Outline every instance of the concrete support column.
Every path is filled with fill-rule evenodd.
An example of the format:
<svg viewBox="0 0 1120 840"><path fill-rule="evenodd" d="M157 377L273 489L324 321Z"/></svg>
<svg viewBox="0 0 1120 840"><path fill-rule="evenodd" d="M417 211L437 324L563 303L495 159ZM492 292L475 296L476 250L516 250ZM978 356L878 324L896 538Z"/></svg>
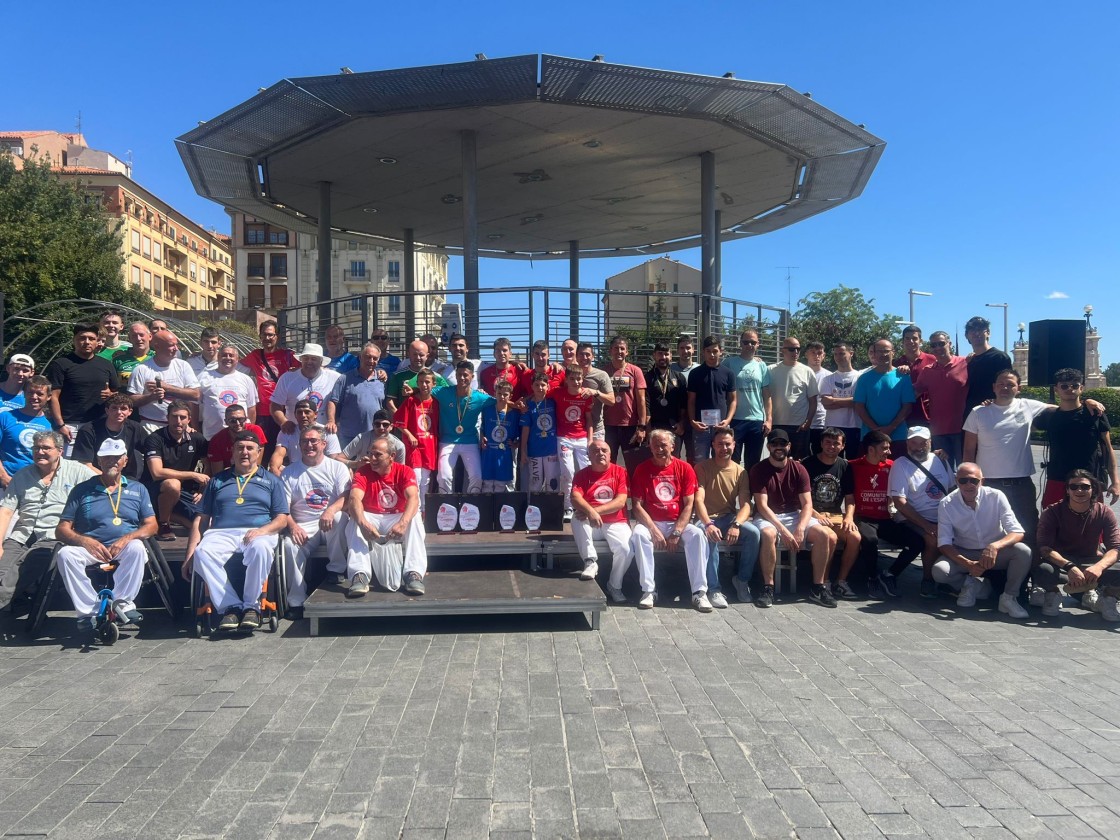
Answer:
<svg viewBox="0 0 1120 840"><path fill-rule="evenodd" d="M464 293L464 330L469 346L480 353L479 298L478 292L479 285L477 213L477 141L475 132L470 130L461 131L463 233Z"/></svg>
<svg viewBox="0 0 1120 840"><path fill-rule="evenodd" d="M319 182L320 202L318 225L318 300L327 301L332 298L332 278L331 255L332 246L331 229L331 183L324 181ZM333 321L330 303L324 303L319 306L318 321L318 335L313 337L315 341L325 341L325 330ZM306 340L312 340L313 336L309 334Z"/></svg>
<svg viewBox="0 0 1120 840"><path fill-rule="evenodd" d="M579 314L579 245L578 240L570 240L569 245L569 284L570 288L569 313L570 324L569 329L569 336L579 340L580 319Z"/></svg>
<svg viewBox="0 0 1120 840"><path fill-rule="evenodd" d="M697 340L702 343L703 337L711 333L712 325L712 297L716 295L716 253L718 240L716 222L715 193L715 158L713 153L705 152L700 155L701 171L701 288L702 295L700 318L700 335Z"/></svg>
<svg viewBox="0 0 1120 840"><path fill-rule="evenodd" d="M416 317L416 298L412 293L416 291L415 252L414 230L410 228L405 228L403 234L404 255L403 253L404 290L406 294L404 300L405 324L405 347L417 336L418 331Z"/></svg>

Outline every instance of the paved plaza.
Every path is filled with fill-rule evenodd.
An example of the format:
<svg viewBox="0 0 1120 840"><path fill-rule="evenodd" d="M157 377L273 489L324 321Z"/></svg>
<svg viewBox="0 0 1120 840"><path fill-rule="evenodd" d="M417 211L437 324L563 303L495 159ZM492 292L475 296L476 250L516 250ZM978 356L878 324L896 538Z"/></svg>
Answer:
<svg viewBox="0 0 1120 840"><path fill-rule="evenodd" d="M324 637L310 638L300 623L248 639L193 640L155 613L144 631L109 648L82 650L68 639L73 619L56 613L33 644L7 621L0 672L0 819L4 837L268 838L653 837L873 838L884 837L1067 838L1120 836L1120 681L1115 670L1116 636L1100 617L1074 608L1054 625L1001 621L990 608L959 615L951 600L919 601L913 568L897 602L846 602L834 611L800 600L785 600L769 611L735 603L727 610L702 616L678 601L645 613L627 605L604 613L601 633L590 632L580 617L324 622Z"/></svg>

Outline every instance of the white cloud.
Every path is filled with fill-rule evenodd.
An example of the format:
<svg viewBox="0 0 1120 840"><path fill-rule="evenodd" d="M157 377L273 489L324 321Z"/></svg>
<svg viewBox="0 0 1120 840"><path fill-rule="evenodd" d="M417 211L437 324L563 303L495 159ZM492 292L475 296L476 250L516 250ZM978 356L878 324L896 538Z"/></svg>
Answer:
<svg viewBox="0 0 1120 840"><path fill-rule="evenodd" d="M1056 290L1047 295L1045 299L1053 300L1064 299L1068 299L1069 295L1063 292Z"/></svg>

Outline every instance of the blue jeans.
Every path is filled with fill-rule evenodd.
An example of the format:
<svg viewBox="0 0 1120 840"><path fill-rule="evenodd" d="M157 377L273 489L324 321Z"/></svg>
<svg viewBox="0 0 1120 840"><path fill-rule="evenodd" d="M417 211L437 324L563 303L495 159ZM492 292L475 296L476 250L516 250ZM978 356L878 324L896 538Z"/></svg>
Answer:
<svg viewBox="0 0 1120 840"><path fill-rule="evenodd" d="M737 463L741 463L748 470L760 461L764 440L762 432L763 420L733 419L730 424L735 436L735 448L732 458ZM746 458L744 463L743 456L745 451Z"/></svg>
<svg viewBox="0 0 1120 840"><path fill-rule="evenodd" d="M963 457L963 431L962 433L939 435L932 435L931 449L935 451L939 449L943 450L949 462L949 466L954 474L960 464Z"/></svg>
<svg viewBox="0 0 1120 840"><path fill-rule="evenodd" d="M759 554L760 540L760 533L757 527L749 520L739 527L738 544L740 548L740 554L737 571L737 575L741 580L749 581L753 575ZM706 569L707 584L709 593L721 591L718 572L720 560L720 547L722 543L709 543L709 554ZM734 521L735 513L731 512L712 519L713 522L726 537L728 527Z"/></svg>

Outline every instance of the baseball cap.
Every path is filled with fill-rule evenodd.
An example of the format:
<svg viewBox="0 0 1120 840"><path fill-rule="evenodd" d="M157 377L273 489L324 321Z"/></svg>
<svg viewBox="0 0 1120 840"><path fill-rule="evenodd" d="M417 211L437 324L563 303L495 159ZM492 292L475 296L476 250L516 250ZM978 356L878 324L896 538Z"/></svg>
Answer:
<svg viewBox="0 0 1120 840"><path fill-rule="evenodd" d="M767 442L779 441L784 441L788 443L790 439L787 432L782 429L773 429L767 437Z"/></svg>
<svg viewBox="0 0 1120 840"><path fill-rule="evenodd" d="M33 359L30 355L19 353L12 355L9 359L8 364L18 364L27 366L35 370L35 363Z"/></svg>
<svg viewBox="0 0 1120 840"><path fill-rule="evenodd" d="M97 457L118 457L127 454L127 446L123 441L115 438L108 438L102 442L97 452Z"/></svg>
<svg viewBox="0 0 1120 840"><path fill-rule="evenodd" d="M907 440L911 439L920 438L927 440L931 440L931 433L928 428L921 426L911 426L907 435Z"/></svg>

